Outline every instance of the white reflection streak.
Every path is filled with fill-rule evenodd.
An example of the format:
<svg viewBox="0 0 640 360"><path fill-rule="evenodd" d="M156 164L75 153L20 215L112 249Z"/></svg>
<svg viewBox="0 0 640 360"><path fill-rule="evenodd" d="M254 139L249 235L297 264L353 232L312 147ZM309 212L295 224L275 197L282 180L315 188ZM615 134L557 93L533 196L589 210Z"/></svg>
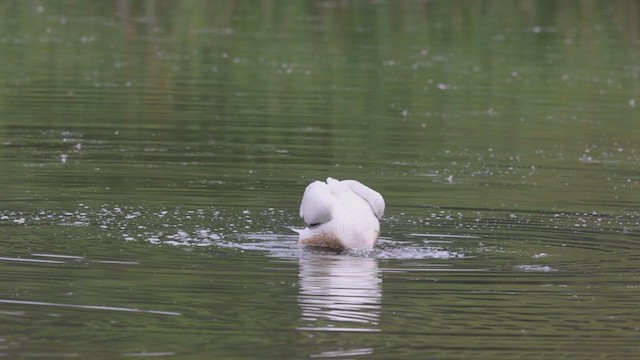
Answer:
<svg viewBox="0 0 640 360"><path fill-rule="evenodd" d="M373 348L363 348L359 349L344 350L334 351L328 351L317 354L314 354L309 357L313 358L332 358L352 356L358 356L369 355L373 353Z"/></svg>
<svg viewBox="0 0 640 360"><path fill-rule="evenodd" d="M298 302L302 312L302 319L309 325L298 329L303 330L330 331L379 331L378 327L374 327L362 325L377 325L380 316L382 291L377 260L373 258L346 256L316 256L300 258L299 265L300 286ZM346 325L350 327L342 327L338 325Z"/></svg>
<svg viewBox="0 0 640 360"><path fill-rule="evenodd" d="M62 264L66 263L64 261L46 260L39 259L23 258L0 257L0 261L6 261L27 262L39 263L58 264Z"/></svg>
<svg viewBox="0 0 640 360"><path fill-rule="evenodd" d="M58 307L81 309L102 310L141 313L154 314L178 316L182 313L166 311L148 310L132 308L114 307L108 306L86 305L71 304L57 303L34 301L12 300L4 299L0 299L0 303L6 304L29 305L39 306Z"/></svg>

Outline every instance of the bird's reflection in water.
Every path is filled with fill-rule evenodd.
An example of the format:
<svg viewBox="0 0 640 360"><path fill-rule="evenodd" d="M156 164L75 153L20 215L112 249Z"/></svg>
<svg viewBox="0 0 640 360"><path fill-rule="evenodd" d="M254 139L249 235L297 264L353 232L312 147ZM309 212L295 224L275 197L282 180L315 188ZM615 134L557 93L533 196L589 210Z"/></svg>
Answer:
<svg viewBox="0 0 640 360"><path fill-rule="evenodd" d="M302 321L305 325L301 330L336 331L379 331L377 326L380 315L381 303L381 280L379 276L377 258L357 257L345 255L329 255L311 254L300 258L299 266L300 286L298 302L302 312Z"/></svg>

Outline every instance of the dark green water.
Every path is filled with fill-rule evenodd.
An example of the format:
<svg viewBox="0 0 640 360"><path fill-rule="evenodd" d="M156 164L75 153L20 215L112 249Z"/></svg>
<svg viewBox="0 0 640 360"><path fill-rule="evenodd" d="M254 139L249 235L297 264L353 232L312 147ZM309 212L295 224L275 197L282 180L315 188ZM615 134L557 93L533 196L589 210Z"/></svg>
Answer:
<svg viewBox="0 0 640 360"><path fill-rule="evenodd" d="M399 359L448 358L629 358L640 351L640 5L634 1L357 1L264 2L136 1L4 1L0 9L0 357L103 358L140 357L195 358L380 358ZM369 255L327 254L298 248L292 228L302 227L297 208L306 184L328 176L357 179L384 194L387 205L379 247Z"/></svg>

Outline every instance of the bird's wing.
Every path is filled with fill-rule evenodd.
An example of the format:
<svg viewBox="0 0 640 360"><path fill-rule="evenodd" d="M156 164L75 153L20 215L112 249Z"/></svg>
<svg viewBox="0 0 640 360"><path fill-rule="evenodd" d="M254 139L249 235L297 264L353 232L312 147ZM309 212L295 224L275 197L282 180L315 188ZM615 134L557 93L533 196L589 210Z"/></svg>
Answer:
<svg viewBox="0 0 640 360"><path fill-rule="evenodd" d="M307 225L325 223L331 220L332 216L333 202L333 196L331 193L327 184L319 181L315 181L306 187L300 207L300 215L304 220Z"/></svg>
<svg viewBox="0 0 640 360"><path fill-rule="evenodd" d="M385 204L384 199L381 194L370 188L355 180L344 180L343 183L347 183L350 189L357 195L363 199L368 202L377 218L381 219L384 213L385 208Z"/></svg>

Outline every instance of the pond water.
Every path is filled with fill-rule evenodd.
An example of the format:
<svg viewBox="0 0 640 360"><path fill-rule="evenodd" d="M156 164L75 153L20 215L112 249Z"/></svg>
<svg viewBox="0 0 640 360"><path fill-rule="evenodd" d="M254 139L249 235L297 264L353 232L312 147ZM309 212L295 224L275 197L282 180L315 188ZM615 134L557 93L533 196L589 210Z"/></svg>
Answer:
<svg viewBox="0 0 640 360"><path fill-rule="evenodd" d="M0 7L0 353L6 357L296 358L625 358L640 351L640 45L640 4L633 1L473 1L361 1L260 2L142 1L107 2L45 1L6 1ZM382 193L387 204L379 246L369 254L333 253L299 248L293 229L304 226L297 209L306 184L327 177L359 180Z"/></svg>

